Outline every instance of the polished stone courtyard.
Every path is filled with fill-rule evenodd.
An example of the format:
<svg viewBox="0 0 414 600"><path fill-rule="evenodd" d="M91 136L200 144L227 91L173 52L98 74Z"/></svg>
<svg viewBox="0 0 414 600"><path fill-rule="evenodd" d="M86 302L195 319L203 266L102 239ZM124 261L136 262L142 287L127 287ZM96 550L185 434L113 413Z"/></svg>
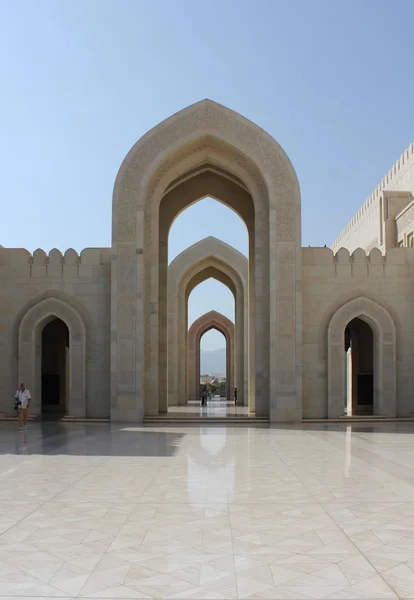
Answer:
<svg viewBox="0 0 414 600"><path fill-rule="evenodd" d="M17 433L15 423L0 423L0 598L118 598L295 599L414 598L414 424L322 425L271 428L181 427L159 429L109 424L32 423L27 433Z"/></svg>

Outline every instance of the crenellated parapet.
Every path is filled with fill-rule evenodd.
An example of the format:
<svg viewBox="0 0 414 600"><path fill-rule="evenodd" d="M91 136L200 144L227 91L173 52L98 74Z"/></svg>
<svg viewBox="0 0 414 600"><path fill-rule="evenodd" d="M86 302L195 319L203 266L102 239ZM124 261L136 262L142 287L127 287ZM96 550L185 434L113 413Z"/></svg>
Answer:
<svg viewBox="0 0 414 600"><path fill-rule="evenodd" d="M0 268L16 269L16 274L20 277L37 278L41 277L56 278L68 278L89 277L93 275L93 268L111 264L110 248L85 248L79 255L74 249L70 248L63 253L56 248L47 253L42 249L37 249L31 254L28 250L20 248L0 248Z"/></svg>
<svg viewBox="0 0 414 600"><path fill-rule="evenodd" d="M414 268L414 248L393 248L384 254L376 247L369 252L359 248L350 253L347 248L341 248L335 253L329 248L310 247L302 249L302 264L305 274L317 277L384 277L388 275L400 275L408 267Z"/></svg>
<svg viewBox="0 0 414 600"><path fill-rule="evenodd" d="M403 153L386 175L376 187L367 199L341 232L332 244L333 249L339 249L342 243L346 243L349 238L360 225L365 220L370 217L371 214L378 209L380 198L384 190L393 190L398 189L403 192L407 186L406 181L404 184L404 177L408 171L414 164L414 141ZM378 220L375 214L374 219Z"/></svg>

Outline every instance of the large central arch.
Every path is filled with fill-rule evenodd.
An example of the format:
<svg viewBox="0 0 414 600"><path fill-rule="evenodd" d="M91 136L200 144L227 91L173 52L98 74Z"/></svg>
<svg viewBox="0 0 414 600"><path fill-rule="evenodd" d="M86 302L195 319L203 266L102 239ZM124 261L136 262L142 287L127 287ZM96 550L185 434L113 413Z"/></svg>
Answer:
<svg viewBox="0 0 414 600"><path fill-rule="evenodd" d="M118 173L113 195L113 260L112 264L111 375L112 419L117 420L142 420L143 415L157 415L160 401L164 402L167 395L167 252L168 231L174 218L189 204L208 194L224 202L242 216L249 230L249 308L254 342L256 414L277 421L296 421L301 419L301 216L299 187L294 169L281 147L264 131L236 113L209 100L204 100L174 115L146 134L129 152ZM216 194L214 185L223 189L225 182L232 182L232 190L243 190L246 197L245 215L233 201L233 194ZM183 193L166 201L166 197L180 186Z"/></svg>
<svg viewBox="0 0 414 600"><path fill-rule="evenodd" d="M184 404L188 396L187 386L187 366L186 355L188 322L187 317L188 297L196 285L210 277L216 278L229 288L235 299L235 352L237 385L239 392L239 401L241 405L247 402L248 394L249 353L248 352L248 260L239 252L227 244L213 237L209 237L194 244L178 255L169 266L168 273L168 405ZM254 412L254 396L249 398L250 410ZM252 380L255 372L250 372L249 376Z"/></svg>
<svg viewBox="0 0 414 600"><path fill-rule="evenodd" d="M224 335L226 342L226 393L227 401L231 401L234 387L234 325L231 320L216 311L212 310L198 318L191 326L188 332L188 400L199 400L200 376L200 347L201 337L211 329L215 329Z"/></svg>

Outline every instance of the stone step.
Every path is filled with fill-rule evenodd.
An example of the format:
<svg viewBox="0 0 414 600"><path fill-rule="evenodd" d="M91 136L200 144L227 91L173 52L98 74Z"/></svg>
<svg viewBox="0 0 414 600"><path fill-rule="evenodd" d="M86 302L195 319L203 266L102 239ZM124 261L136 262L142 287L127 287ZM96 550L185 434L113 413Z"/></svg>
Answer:
<svg viewBox="0 0 414 600"><path fill-rule="evenodd" d="M414 422L414 417L392 417L368 415L366 416L361 415L359 416L343 416L335 418L313 419L303 419L302 422L304 424L321 423L351 423L362 422L366 423L387 422Z"/></svg>
<svg viewBox="0 0 414 600"><path fill-rule="evenodd" d="M224 416L222 417L216 416L154 416L152 417L144 417L144 424L158 425L165 424L171 425L182 424L210 425L214 424L235 425L258 425L269 424L269 418L265 417L231 416Z"/></svg>

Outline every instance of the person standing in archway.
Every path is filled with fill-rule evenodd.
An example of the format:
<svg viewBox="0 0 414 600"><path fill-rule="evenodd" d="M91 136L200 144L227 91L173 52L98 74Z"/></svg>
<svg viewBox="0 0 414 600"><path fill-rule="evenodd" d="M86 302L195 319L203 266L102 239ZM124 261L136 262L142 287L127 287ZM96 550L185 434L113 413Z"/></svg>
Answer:
<svg viewBox="0 0 414 600"><path fill-rule="evenodd" d="M21 382L18 389L16 392L15 397L18 407L19 431L22 431L24 426L25 431L27 429L28 413L31 399L31 395L29 390L25 388L25 384Z"/></svg>
<svg viewBox="0 0 414 600"><path fill-rule="evenodd" d="M235 387L234 390L234 401L236 407L237 405L237 387Z"/></svg>
<svg viewBox="0 0 414 600"><path fill-rule="evenodd" d="M207 404L207 387L205 384L202 389L201 398L201 405L204 406Z"/></svg>

